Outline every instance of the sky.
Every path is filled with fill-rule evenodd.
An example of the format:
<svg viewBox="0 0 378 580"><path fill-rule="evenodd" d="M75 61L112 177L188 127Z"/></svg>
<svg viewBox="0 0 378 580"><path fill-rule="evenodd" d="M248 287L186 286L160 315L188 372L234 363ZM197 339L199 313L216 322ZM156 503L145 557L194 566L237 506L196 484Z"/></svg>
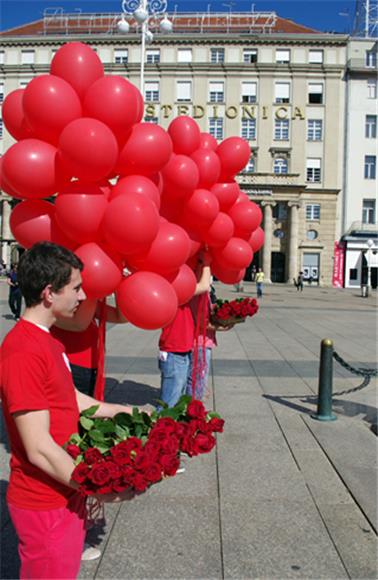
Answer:
<svg viewBox="0 0 378 580"><path fill-rule="evenodd" d="M205 12L209 9L213 12L228 12L231 8L232 12L249 12L253 9L258 12L269 11L275 11L279 16L291 19L298 23L326 32L350 33L353 24L356 0L257 0L253 2L249 0L168 0L168 13L173 13L176 7L178 12ZM65 12L71 12L80 11L84 13L93 12L121 12L121 0L116 1L110 0L104 1L94 0L0 0L0 29L5 30L29 22L41 19L45 8L63 8Z"/></svg>

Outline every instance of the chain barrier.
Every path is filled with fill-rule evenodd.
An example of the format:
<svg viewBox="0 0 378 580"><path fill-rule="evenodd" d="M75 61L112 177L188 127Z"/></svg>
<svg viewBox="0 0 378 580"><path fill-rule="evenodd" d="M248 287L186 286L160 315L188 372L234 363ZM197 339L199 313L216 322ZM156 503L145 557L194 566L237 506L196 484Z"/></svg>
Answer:
<svg viewBox="0 0 378 580"><path fill-rule="evenodd" d="M378 369L368 369L360 367L356 368L352 366L343 359L337 352L333 351L333 358L344 368L353 374L364 377L363 382L359 386L349 389L337 392L332 394L332 397L351 393L356 392L368 386L372 377L378 376Z"/></svg>

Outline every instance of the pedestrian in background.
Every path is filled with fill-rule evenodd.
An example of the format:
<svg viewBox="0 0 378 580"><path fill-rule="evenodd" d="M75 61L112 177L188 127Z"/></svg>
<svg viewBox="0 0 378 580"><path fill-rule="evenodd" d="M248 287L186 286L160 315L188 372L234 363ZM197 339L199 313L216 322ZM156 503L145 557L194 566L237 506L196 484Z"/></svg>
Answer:
<svg viewBox="0 0 378 580"><path fill-rule="evenodd" d="M259 268L255 278L256 281L257 297L260 298L263 296L263 284L265 277L264 273L261 268Z"/></svg>
<svg viewBox="0 0 378 580"><path fill-rule="evenodd" d="M302 271L300 271L297 278L296 285L297 291L303 291L304 283L303 284L304 279L304 275Z"/></svg>
<svg viewBox="0 0 378 580"><path fill-rule="evenodd" d="M7 277L7 282L9 286L9 294L8 303L15 320L19 320L21 313L22 295L19 286L18 281L17 268L17 264L12 264L10 272Z"/></svg>

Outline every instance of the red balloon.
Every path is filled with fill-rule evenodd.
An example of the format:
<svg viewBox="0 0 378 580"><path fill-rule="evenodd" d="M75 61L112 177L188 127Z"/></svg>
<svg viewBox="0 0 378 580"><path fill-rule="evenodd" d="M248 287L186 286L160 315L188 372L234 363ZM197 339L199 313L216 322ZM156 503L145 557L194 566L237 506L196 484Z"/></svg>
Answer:
<svg viewBox="0 0 378 580"><path fill-rule="evenodd" d="M7 95L2 106L2 115L5 127L8 131L16 140L20 140L34 137L31 129L27 124L25 118L23 106L23 98L25 89L16 89Z"/></svg>
<svg viewBox="0 0 378 580"><path fill-rule="evenodd" d="M15 238L22 247L29 248L35 243L44 240L51 241L51 225L55 212L55 208L53 204L49 202L40 200L28 200L17 204L10 214L10 228Z"/></svg>
<svg viewBox="0 0 378 580"><path fill-rule="evenodd" d="M206 132L202 132L200 135L200 148L203 149L209 149L213 151L214 151L218 148L218 143L216 139L210 134Z"/></svg>
<svg viewBox="0 0 378 580"><path fill-rule="evenodd" d="M127 195L120 195L108 203L103 222L103 230L105 238L110 245L116 250L122 254L140 253L146 250L156 236L159 229L159 215L156 207L152 201L145 196L135 193L131 193Z"/></svg>
<svg viewBox="0 0 378 580"><path fill-rule="evenodd" d="M106 180L99 182L98 185L100 189L104 195L107 200L109 201L110 199L113 187L113 185L109 182Z"/></svg>
<svg viewBox="0 0 378 580"><path fill-rule="evenodd" d="M161 172L157 172L159 173L156 173L149 175L149 179L151 179L158 188L160 195L163 191L164 185L162 176Z"/></svg>
<svg viewBox="0 0 378 580"><path fill-rule="evenodd" d="M52 143L56 145L59 139L59 136L66 125L72 121L81 117L82 113L82 109L79 97L73 88L64 80L56 76L50 75L40 75L31 80L25 90L23 101L23 106L26 123L31 127L32 131L36 137Z"/></svg>
<svg viewBox="0 0 378 580"><path fill-rule="evenodd" d="M214 260L211 265L211 270L215 277L222 282L226 284L235 284L239 282L244 278L246 270L245 268L240 270L231 270L223 267Z"/></svg>
<svg viewBox="0 0 378 580"><path fill-rule="evenodd" d="M251 232L257 229L262 220L262 212L259 206L253 201L244 201L234 205L229 211L229 215L233 221L235 226L235 231L249 232L248 239Z"/></svg>
<svg viewBox="0 0 378 580"><path fill-rule="evenodd" d="M120 173L127 174L134 174L149 175L158 172L168 161L172 153L172 142L167 132L159 126L152 123L139 123L133 127L129 138L120 153L117 167Z"/></svg>
<svg viewBox="0 0 378 580"><path fill-rule="evenodd" d="M131 175L126 177L119 179L117 183L113 188L110 197L110 201L115 198L121 195L125 195L137 193L138 194L143 195L151 200L159 210L161 201L160 198L160 194L157 186L153 182L153 181L145 176L139 175Z"/></svg>
<svg viewBox="0 0 378 580"><path fill-rule="evenodd" d="M189 258L190 257L194 256L200 249L202 244L201 239L198 233L195 232L187 229L187 233L189 237L191 245L190 254Z"/></svg>
<svg viewBox="0 0 378 580"><path fill-rule="evenodd" d="M55 202L56 212L56 219L59 226L69 237L81 244L89 242L97 241L99 237L99 229L105 213L108 203L104 195L98 186L87 186L75 183L62 191L57 197Z"/></svg>
<svg viewBox="0 0 378 580"><path fill-rule="evenodd" d="M170 124L168 128L168 132L172 140L173 145L173 149L176 154L190 155L200 147L200 130L198 125L191 117L183 116L178 116Z"/></svg>
<svg viewBox="0 0 378 580"><path fill-rule="evenodd" d="M115 135L121 137L130 130L133 125L137 122L140 114L140 102L137 94L138 90L125 78L115 75L106 75L94 82L87 91L83 102L84 116L91 117L97 119L103 122L113 131Z"/></svg>
<svg viewBox="0 0 378 580"><path fill-rule="evenodd" d="M219 211L219 204L217 199L213 193L205 189L196 189L186 202L184 208L184 219L185 223L192 227L195 231L199 228L207 227L214 221Z"/></svg>
<svg viewBox="0 0 378 580"><path fill-rule="evenodd" d="M236 201L240 193L240 188L236 182L226 182L224 183L217 183L212 186L211 190L216 196L219 202L220 207L221 211L228 211Z"/></svg>
<svg viewBox="0 0 378 580"><path fill-rule="evenodd" d="M3 158L3 166L4 178L11 188L22 198L45 198L54 194L56 190L56 148L46 142L35 139L25 139L15 144L8 149Z"/></svg>
<svg viewBox="0 0 378 580"><path fill-rule="evenodd" d="M176 293L171 284L163 277L153 272L136 272L123 280L117 291L117 302L126 319L136 326L148 330L155 330L169 324L174 318L176 314L178 303Z"/></svg>
<svg viewBox="0 0 378 580"><path fill-rule="evenodd" d="M65 247L73 251L77 248L79 244L75 241L68 237L62 230L57 223L55 213L51 222L51 239L50 241Z"/></svg>
<svg viewBox="0 0 378 580"><path fill-rule="evenodd" d="M65 127L60 136L59 141L59 158L62 164L73 176L86 181L95 182L105 178L110 174L116 164L118 153L118 147L116 139L110 129L103 122L90 118L82 118L71 122Z"/></svg>
<svg viewBox="0 0 378 580"><path fill-rule="evenodd" d="M225 177L233 177L247 165L251 155L251 151L248 142L240 137L229 137L221 142L216 151L221 163L222 169L222 175Z"/></svg>
<svg viewBox="0 0 378 580"><path fill-rule="evenodd" d="M253 253L251 247L246 240L234 237L232 237L227 243L226 245L221 248L217 248L213 251L213 255L216 261L225 269L240 270L247 267L251 262L253 258Z"/></svg>
<svg viewBox="0 0 378 580"><path fill-rule="evenodd" d="M176 224L165 221L160 223L159 230L147 253L140 256L131 257L129 260L131 265L138 270L142 270L153 271L162 274L169 272L176 271L185 263L189 256L191 247L189 237L185 230Z"/></svg>
<svg viewBox="0 0 378 580"><path fill-rule="evenodd" d="M190 156L196 164L198 168L200 176L198 186L200 188L209 188L217 182L220 174L221 168L220 161L216 153L208 149L199 149Z"/></svg>
<svg viewBox="0 0 378 580"><path fill-rule="evenodd" d="M51 74L62 78L70 84L75 90L81 99L84 97L87 90L96 80L103 76L104 72L103 66L95 51L86 44L79 42L71 42L63 45L54 56L51 63L50 70Z"/></svg>
<svg viewBox="0 0 378 580"><path fill-rule="evenodd" d="M241 191L240 191L237 200L236 198L235 204L238 204L244 202L250 201L248 195Z"/></svg>
<svg viewBox="0 0 378 580"><path fill-rule="evenodd" d="M254 253L256 253L263 246L264 242L265 235L264 232L261 227L258 227L255 231L254 230L248 240L248 242L250 245Z"/></svg>
<svg viewBox="0 0 378 580"><path fill-rule="evenodd" d="M226 214L222 212L219 212L215 219L206 232L204 238L207 244L212 247L221 247L225 245L230 239L234 233L234 225L232 219Z"/></svg>
<svg viewBox="0 0 378 580"><path fill-rule="evenodd" d="M161 200L160 215L165 218L170 222L181 223L184 210L183 203L179 200L173 199L167 194L163 190L163 194L161 196Z"/></svg>
<svg viewBox="0 0 378 580"><path fill-rule="evenodd" d="M173 274L165 276L169 282L170 282L176 293L179 305L186 304L194 295L196 289L197 281L196 277L193 271L187 264L183 264L178 271Z"/></svg>
<svg viewBox="0 0 378 580"><path fill-rule="evenodd" d="M9 195L18 199L22 199L22 197L16 192L12 189L6 180L4 174L3 167L3 163L4 157L0 157L0 190L1 190Z"/></svg>
<svg viewBox="0 0 378 580"><path fill-rule="evenodd" d="M92 242L79 246L74 253L84 262L84 268L82 274L83 284L83 288L88 298L100 299L114 292L119 285L122 279L122 270L117 257L115 257L98 244Z"/></svg>
<svg viewBox="0 0 378 580"><path fill-rule="evenodd" d="M199 171L195 162L191 158L184 155L173 155L161 172L164 183L164 190L168 196L182 199L192 192L197 187L199 180Z"/></svg>

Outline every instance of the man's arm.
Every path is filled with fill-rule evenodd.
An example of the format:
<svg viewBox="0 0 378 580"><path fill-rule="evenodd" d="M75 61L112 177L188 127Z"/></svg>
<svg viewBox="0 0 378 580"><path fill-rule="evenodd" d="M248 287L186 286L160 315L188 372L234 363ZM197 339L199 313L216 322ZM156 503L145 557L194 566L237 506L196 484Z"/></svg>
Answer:
<svg viewBox="0 0 378 580"><path fill-rule="evenodd" d="M80 412L90 407L95 405L99 405L99 408L94 416L100 418L112 417L118 413L123 412L132 413L132 407L124 405L99 401L91 397L76 390L76 396L78 405Z"/></svg>
<svg viewBox="0 0 378 580"><path fill-rule="evenodd" d="M25 450L29 462L56 480L76 490L79 486L70 478L74 468L73 461L69 454L53 440L49 431L50 425L49 410L37 410L31 411L17 412L13 414L13 418Z"/></svg>

